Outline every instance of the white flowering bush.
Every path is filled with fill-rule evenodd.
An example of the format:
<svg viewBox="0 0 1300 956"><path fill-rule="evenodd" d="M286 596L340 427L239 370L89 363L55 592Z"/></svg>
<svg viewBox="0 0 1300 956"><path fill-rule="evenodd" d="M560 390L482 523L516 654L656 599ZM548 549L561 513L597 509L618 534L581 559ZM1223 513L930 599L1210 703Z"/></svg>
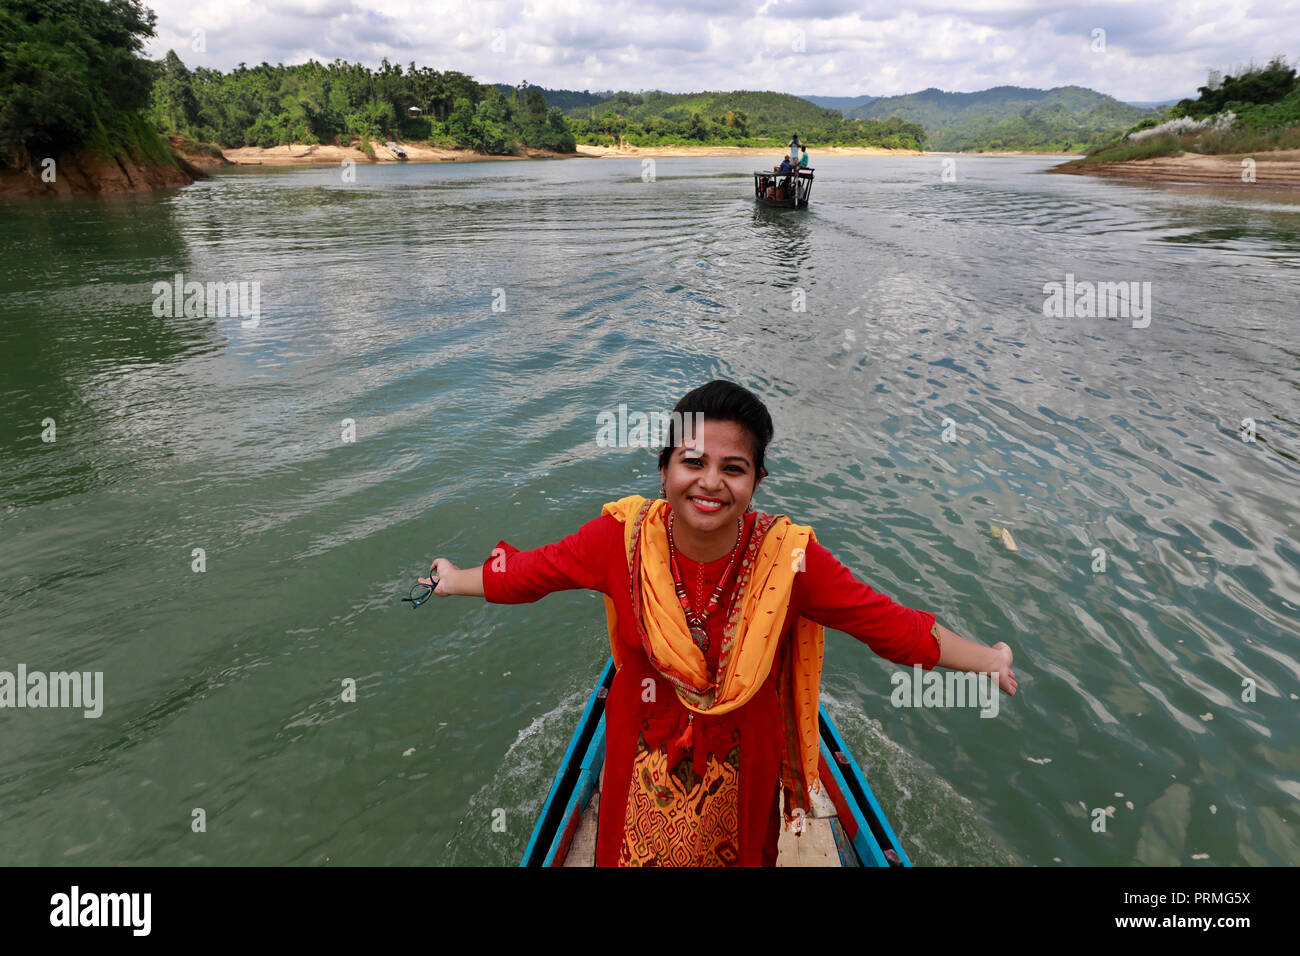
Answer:
<svg viewBox="0 0 1300 956"><path fill-rule="evenodd" d="M1178 135L1207 130L1221 132L1230 129L1237 119L1236 115L1230 111L1226 111L1199 121L1190 117L1180 117L1151 128L1130 133L1127 137L1128 142L1138 142L1155 135L1166 134Z"/></svg>
<svg viewBox="0 0 1300 956"><path fill-rule="evenodd" d="M1222 132L1231 128L1235 123L1237 118L1236 114L1230 111L1226 111L1211 118L1210 129L1216 132Z"/></svg>

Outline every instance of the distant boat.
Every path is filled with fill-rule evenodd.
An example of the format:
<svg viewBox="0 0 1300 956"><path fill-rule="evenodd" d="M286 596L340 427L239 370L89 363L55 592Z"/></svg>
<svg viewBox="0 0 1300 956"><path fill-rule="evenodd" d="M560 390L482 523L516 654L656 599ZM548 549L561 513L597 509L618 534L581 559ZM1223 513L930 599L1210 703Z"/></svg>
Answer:
<svg viewBox="0 0 1300 956"><path fill-rule="evenodd" d="M394 141L389 141L384 145L400 160L405 160L407 157L403 148Z"/></svg>
<svg viewBox="0 0 1300 956"><path fill-rule="evenodd" d="M818 770L823 792L813 796L813 810L800 837L783 833L778 849L777 866L908 867L912 865L855 759L824 708L819 708L820 757ZM615 670L610 659L587 703L538 817L520 865L526 867L593 866L606 743L604 708Z"/></svg>
<svg viewBox="0 0 1300 956"><path fill-rule="evenodd" d="M810 167L799 167L795 173L781 173L774 171L758 171L754 172L755 186L755 199L762 205L781 208L807 208L809 201L814 178L814 170Z"/></svg>

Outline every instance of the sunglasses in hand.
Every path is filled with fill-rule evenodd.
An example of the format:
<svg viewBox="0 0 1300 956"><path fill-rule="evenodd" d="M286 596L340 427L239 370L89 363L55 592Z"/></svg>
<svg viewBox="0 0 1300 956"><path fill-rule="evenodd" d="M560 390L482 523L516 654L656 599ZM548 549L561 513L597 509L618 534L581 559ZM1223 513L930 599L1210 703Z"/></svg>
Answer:
<svg viewBox="0 0 1300 956"><path fill-rule="evenodd" d="M433 595L438 582L437 578L432 576L427 578L419 578L416 584L411 588L409 596L400 600L411 603L413 608L417 608L427 601Z"/></svg>

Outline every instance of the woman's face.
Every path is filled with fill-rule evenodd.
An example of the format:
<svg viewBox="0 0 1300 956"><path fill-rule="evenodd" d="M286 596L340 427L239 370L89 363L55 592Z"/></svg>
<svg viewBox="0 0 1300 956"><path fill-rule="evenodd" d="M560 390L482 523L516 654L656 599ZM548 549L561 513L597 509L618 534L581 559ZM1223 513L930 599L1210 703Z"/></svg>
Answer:
<svg viewBox="0 0 1300 956"><path fill-rule="evenodd" d="M746 512L758 482L749 434L735 422L706 420L696 431L690 446L680 445L674 448L667 468L660 470L668 502L680 521L699 537L708 537L716 533L733 534L737 518Z"/></svg>

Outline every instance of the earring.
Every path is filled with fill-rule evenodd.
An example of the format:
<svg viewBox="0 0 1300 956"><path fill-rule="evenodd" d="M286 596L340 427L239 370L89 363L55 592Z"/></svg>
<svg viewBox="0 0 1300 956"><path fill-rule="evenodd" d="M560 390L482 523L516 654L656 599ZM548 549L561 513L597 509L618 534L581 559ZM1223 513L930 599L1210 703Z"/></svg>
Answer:
<svg viewBox="0 0 1300 956"><path fill-rule="evenodd" d="M666 490L665 486L661 485L661 498L667 499L666 498Z"/></svg>

